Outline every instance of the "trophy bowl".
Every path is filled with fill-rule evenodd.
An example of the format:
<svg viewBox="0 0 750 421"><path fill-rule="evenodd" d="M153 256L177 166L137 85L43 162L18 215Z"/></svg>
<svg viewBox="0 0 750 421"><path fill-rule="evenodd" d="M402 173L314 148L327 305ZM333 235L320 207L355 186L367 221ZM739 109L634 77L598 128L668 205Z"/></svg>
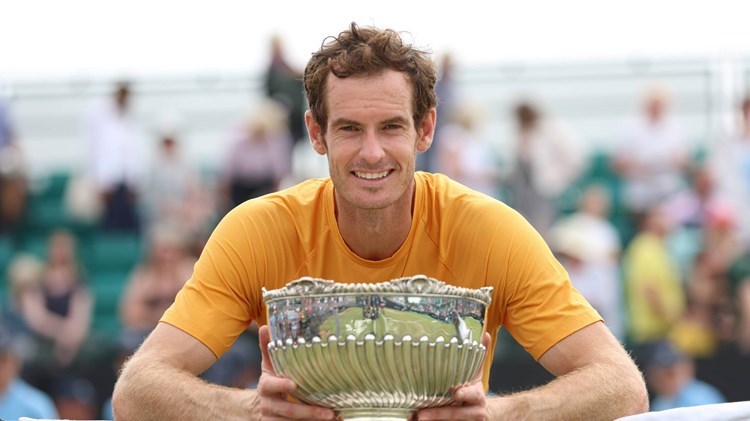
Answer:
<svg viewBox="0 0 750 421"><path fill-rule="evenodd" d="M307 277L296 280L282 288L263 292L263 298L267 306L270 335L268 350L276 374L294 380L298 387L293 396L300 401L334 409L343 420L407 420L412 412L421 408L449 405L453 402L453 392L456 387L470 382L480 371L487 350L481 343L486 312L491 300L492 288L470 289L452 286L422 275L417 275L374 284L342 283Z"/></svg>

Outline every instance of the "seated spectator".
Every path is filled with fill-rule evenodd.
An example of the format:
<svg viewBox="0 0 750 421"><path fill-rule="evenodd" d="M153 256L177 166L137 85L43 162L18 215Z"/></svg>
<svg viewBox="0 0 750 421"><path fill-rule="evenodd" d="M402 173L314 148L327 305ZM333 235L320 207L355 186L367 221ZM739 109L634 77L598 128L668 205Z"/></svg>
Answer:
<svg viewBox="0 0 750 421"><path fill-rule="evenodd" d="M550 245L554 252L559 255L561 262L566 269L574 285L603 317L606 324L618 339L624 340L623 299L620 285L619 262L621 241L617 230L608 218L610 209L609 193L600 186L592 185L585 190L581 197L578 210L572 214L558 220L550 230Z"/></svg>
<svg viewBox="0 0 750 421"><path fill-rule="evenodd" d="M653 395L651 406L651 411L659 411L677 408L711 404L724 403L725 399L721 392L713 386L695 378L695 369L693 360L666 340L655 344L648 360L646 372L646 378Z"/></svg>
<svg viewBox="0 0 750 421"><path fill-rule="evenodd" d="M148 169L142 191L143 231L147 233L154 227L179 221L182 230L186 233L186 237L198 240L207 236L208 224L214 212L214 199L208 191L201 176L184 158L181 151L181 124L178 118L173 116L167 116L162 119L158 132L158 143L155 161Z"/></svg>
<svg viewBox="0 0 750 421"><path fill-rule="evenodd" d="M688 187L669 198L666 202L667 210L674 220L675 225L701 229L705 226L709 216L710 211L718 207L726 207L730 205L719 197L715 185L714 177L707 167L703 166L699 166L689 172L689 179L690 183Z"/></svg>
<svg viewBox="0 0 750 421"><path fill-rule="evenodd" d="M727 310L732 308L732 296L726 279L733 263L737 260L742 252L741 242L736 226L734 213L730 207L714 205L706 209L697 252L687 268L687 283L686 288L688 303L685 314L673 330L671 338L684 351L695 357L706 357L711 355L715 350L721 337L727 337L722 319Z"/></svg>
<svg viewBox="0 0 750 421"><path fill-rule="evenodd" d="M716 180L718 194L725 200L731 203L737 214L737 229L741 238L746 246L750 246L750 200L746 200L750 194L750 96L745 96L738 105L736 114L737 122L728 133L713 142L708 158L708 164Z"/></svg>
<svg viewBox="0 0 750 421"><path fill-rule="evenodd" d="M156 326L164 312L172 303L177 293L192 274L194 258L187 253L184 246L184 240L180 232L166 225L154 228L150 234L148 248L148 255L143 263L136 267L128 282L120 303L120 318L126 334L144 337Z"/></svg>
<svg viewBox="0 0 750 421"><path fill-rule="evenodd" d="M686 288L686 311L673 328L669 336L670 340L681 350L692 357L709 357L714 354L719 344L721 333L721 317L729 302L723 276L718 276L715 271L714 266L706 251L701 251L694 258L689 271L689 276Z"/></svg>
<svg viewBox="0 0 750 421"><path fill-rule="evenodd" d="M492 149L486 140L479 135L479 126L483 117L484 109L474 104L462 103L452 108L452 113L448 117L447 124L442 125L435 143L436 150L433 164L435 171L445 174L454 180L464 185L493 197L498 197L498 173Z"/></svg>
<svg viewBox="0 0 750 421"><path fill-rule="evenodd" d="M20 294L20 306L24 321L35 336L39 347L33 359L29 361L23 372L23 377L33 385L52 395L61 417L70 419L93 418L96 411L93 407L93 388L85 377L88 360L80 355L88 338L93 307L93 299L84 282L82 273L77 261L75 241L69 232L61 230L51 233L48 244L47 258L41 283L37 286L23 290Z"/></svg>
<svg viewBox="0 0 750 421"><path fill-rule="evenodd" d="M613 168L624 181L623 204L631 218L633 224L637 227L648 210L661 203L685 187L683 179L689 164L689 152L684 138L677 125L668 115L670 100L669 92L661 86L652 86L647 90L643 104L643 113L625 128L613 155Z"/></svg>
<svg viewBox="0 0 750 421"><path fill-rule="evenodd" d="M0 418L7 420L15 420L25 417L44 419L54 419L59 417L51 398L43 392L31 386L19 377L22 361L21 352L18 348L17 338L4 326L0 325Z"/></svg>
<svg viewBox="0 0 750 421"><path fill-rule="evenodd" d="M32 333L24 318L24 314L22 306L23 302L23 297L30 292L39 288L44 274L44 263L32 254L20 253L13 257L8 266L7 275L9 291L7 303L4 303L3 310L3 317L5 325L13 334L21 335L23 337Z"/></svg>
<svg viewBox="0 0 750 421"><path fill-rule="evenodd" d="M750 355L750 249L737 258L730 266L727 276L729 290L734 302L736 325L736 336L738 348L741 354Z"/></svg>
<svg viewBox="0 0 750 421"><path fill-rule="evenodd" d="M247 200L276 191L280 183L291 172L291 151L293 142L287 126L286 110L274 100L266 99L257 108L240 128L223 166L222 189L225 210L228 210Z"/></svg>

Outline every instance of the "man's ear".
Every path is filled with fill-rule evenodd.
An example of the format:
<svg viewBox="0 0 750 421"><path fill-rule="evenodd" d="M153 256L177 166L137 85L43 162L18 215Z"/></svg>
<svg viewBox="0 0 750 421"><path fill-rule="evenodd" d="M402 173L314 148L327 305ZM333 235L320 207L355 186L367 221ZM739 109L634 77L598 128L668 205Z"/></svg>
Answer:
<svg viewBox="0 0 750 421"><path fill-rule="evenodd" d="M432 143L435 132L436 120L436 108L432 107L425 115L418 128L419 138L417 142L417 150L420 152L424 152L429 149Z"/></svg>
<svg viewBox="0 0 750 421"><path fill-rule="evenodd" d="M327 152L327 148L323 136L322 130L319 124L315 120L312 115L311 111L307 110L305 114L305 122L309 135L312 147L319 154L324 156Z"/></svg>

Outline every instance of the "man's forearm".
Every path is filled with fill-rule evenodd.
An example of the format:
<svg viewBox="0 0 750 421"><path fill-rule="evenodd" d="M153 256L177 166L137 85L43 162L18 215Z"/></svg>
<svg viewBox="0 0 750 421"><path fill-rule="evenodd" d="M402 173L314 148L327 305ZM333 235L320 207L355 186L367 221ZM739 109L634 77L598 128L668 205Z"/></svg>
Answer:
<svg viewBox="0 0 750 421"><path fill-rule="evenodd" d="M113 398L113 407L116 419L124 421L176 419L183 420L240 420L247 421L257 414L257 396L255 391L228 388L207 383L187 373L160 363L135 359L127 363L115 387Z"/></svg>
<svg viewBox="0 0 750 421"><path fill-rule="evenodd" d="M491 398L488 403L491 419L510 419L514 420L531 419L560 420L610 420L648 410L648 400L644 383L637 369L629 367L596 364L580 369L558 378L546 385L535 389L506 396Z"/></svg>

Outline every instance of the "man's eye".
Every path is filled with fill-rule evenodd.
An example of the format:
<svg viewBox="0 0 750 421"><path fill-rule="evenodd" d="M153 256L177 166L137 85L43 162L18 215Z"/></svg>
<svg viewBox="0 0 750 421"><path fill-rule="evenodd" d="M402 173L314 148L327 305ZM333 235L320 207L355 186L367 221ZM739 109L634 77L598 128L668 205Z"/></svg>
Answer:
<svg viewBox="0 0 750 421"><path fill-rule="evenodd" d="M358 129L354 126L343 126L339 129L342 131L350 132L355 131Z"/></svg>
<svg viewBox="0 0 750 421"><path fill-rule="evenodd" d="M385 131L386 130L393 130L400 129L401 127L400 125L396 124L388 124L384 126Z"/></svg>

